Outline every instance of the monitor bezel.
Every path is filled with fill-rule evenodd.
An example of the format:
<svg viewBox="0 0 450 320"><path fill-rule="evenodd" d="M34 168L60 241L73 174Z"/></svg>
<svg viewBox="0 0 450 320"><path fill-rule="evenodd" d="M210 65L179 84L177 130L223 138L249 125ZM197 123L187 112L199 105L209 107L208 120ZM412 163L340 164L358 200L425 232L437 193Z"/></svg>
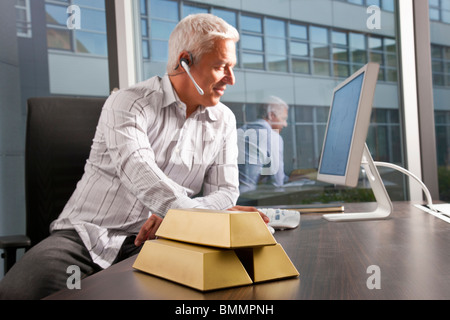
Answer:
<svg viewBox="0 0 450 320"><path fill-rule="evenodd" d="M379 67L378 63L369 62L334 88L331 101L327 125L324 137L317 175L317 180L329 183L352 187L356 187L358 183L363 152L365 146L370 120L376 85L378 77ZM356 115L349 153L347 159L347 164L344 175L336 175L321 173L322 161L329 128L335 95L337 91L362 74L364 73L362 86Z"/></svg>

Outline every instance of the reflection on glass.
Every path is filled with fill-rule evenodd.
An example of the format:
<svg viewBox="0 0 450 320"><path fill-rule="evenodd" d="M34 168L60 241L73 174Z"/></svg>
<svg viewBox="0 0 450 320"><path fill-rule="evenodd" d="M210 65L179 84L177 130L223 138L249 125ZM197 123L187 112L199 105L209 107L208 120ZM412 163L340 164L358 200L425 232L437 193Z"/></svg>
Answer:
<svg viewBox="0 0 450 320"><path fill-rule="evenodd" d="M185 17L191 14L204 13L208 13L208 9L200 7L189 5L184 5L183 8L183 17Z"/></svg>
<svg viewBox="0 0 450 320"><path fill-rule="evenodd" d="M241 44L243 49L246 49L259 51L263 51L263 42L261 37L257 36L247 35L243 34L241 37Z"/></svg>
<svg viewBox="0 0 450 320"><path fill-rule="evenodd" d="M73 4L83 6L96 8L105 10L105 4L104 0L72 0L72 2Z"/></svg>
<svg viewBox="0 0 450 320"><path fill-rule="evenodd" d="M334 63L333 65L334 71L334 75L337 77L341 77L345 78L349 76L350 75L349 70L349 66L346 64L338 63Z"/></svg>
<svg viewBox="0 0 450 320"><path fill-rule="evenodd" d="M314 27L310 27L310 37L311 41L317 43L327 44L329 43L328 38L328 31L326 28L318 27L312 26Z"/></svg>
<svg viewBox="0 0 450 320"><path fill-rule="evenodd" d="M286 41L283 39L273 38L267 37L266 40L266 52L270 54L273 54L286 55Z"/></svg>
<svg viewBox="0 0 450 320"><path fill-rule="evenodd" d="M310 72L309 64L309 60L300 59L296 58L292 58L292 68L294 73L298 73L309 74Z"/></svg>
<svg viewBox="0 0 450 320"><path fill-rule="evenodd" d="M291 41L291 54L300 56L304 56L304 57L308 56L308 45L305 43Z"/></svg>
<svg viewBox="0 0 450 320"><path fill-rule="evenodd" d="M323 59L329 59L330 50L327 44L325 47L324 45L316 44L312 44L311 47L311 54L314 58Z"/></svg>
<svg viewBox="0 0 450 320"><path fill-rule="evenodd" d="M312 12L306 21L296 20L296 14L276 15L270 14L272 7L282 11L282 6L278 7L284 0L263 1L251 10L243 10L242 1L231 1L221 5L216 1L149 0L143 0L149 8L148 15L142 13L140 17L151 27L148 37L142 37L143 45L149 43L150 60L144 60L144 67L147 77L164 71L167 58L167 41L169 32L179 20L178 13L184 16L189 12L206 10L221 17L238 29L241 39L237 46L236 85L226 92L222 100L233 110L240 126L258 118L258 111L266 95L286 93L279 98L289 100L289 112L288 127L281 132L285 143L284 157L286 173L296 177L314 171L317 165L328 115L329 103L326 97L337 82L355 72L369 61L380 62L380 68L378 89L383 98L378 100L384 102L375 108L379 114L372 122L371 150L376 150L375 159L387 158L400 165L402 161L401 130L397 118L391 115L391 111L398 113L399 87L397 83L397 51L395 31L387 26L396 26L396 14L383 15L383 30L372 31L365 28L359 29L350 27L351 23L342 23L356 17L346 16L346 10L358 6L378 5L385 11L394 12L394 0L347 0L323 1L324 9L331 13L332 19L327 23L323 18L322 12ZM444 84L448 65L444 63L441 68ZM397 190L404 188L403 181L394 181ZM303 190L293 197L300 202L304 196ZM404 192L396 191L400 196L392 198L403 200ZM153 21L158 21L158 30L154 30ZM289 198L281 190L280 197ZM344 15L334 20L334 15ZM149 55L143 50L144 59ZM343 10L334 11L338 7Z"/></svg>
<svg viewBox="0 0 450 320"><path fill-rule="evenodd" d="M290 37L293 38L307 40L307 27L303 25L293 24L292 23L289 25L290 31Z"/></svg>
<svg viewBox="0 0 450 320"><path fill-rule="evenodd" d="M243 64L244 68L255 69L263 69L264 67L264 59L262 55L245 53L242 56Z"/></svg>
<svg viewBox="0 0 450 320"><path fill-rule="evenodd" d="M160 39L164 39L168 40L170 35L172 31L176 25L176 22L171 22L155 20L152 20L151 25L151 34L152 38Z"/></svg>
<svg viewBox="0 0 450 320"><path fill-rule="evenodd" d="M318 61L314 61L313 65L314 67L314 75L323 76L330 76L329 63L327 62Z"/></svg>
<svg viewBox="0 0 450 320"><path fill-rule="evenodd" d="M47 44L48 48L55 49L67 50L71 50L71 34L69 30L59 29L47 29Z"/></svg>
<svg viewBox="0 0 450 320"><path fill-rule="evenodd" d="M241 17L241 26L242 30L247 31L251 31L260 33L262 32L261 19L255 17L243 15Z"/></svg>
<svg viewBox="0 0 450 320"><path fill-rule="evenodd" d="M46 22L50 24L62 25L66 26L66 24L68 16L66 12L67 8L68 7L48 4L45 5L46 13Z"/></svg>
<svg viewBox="0 0 450 320"><path fill-rule="evenodd" d="M150 3L150 13L151 17L155 18L164 19L168 19L174 21L178 21L179 17L178 12L178 2L174 1L155 0L151 0Z"/></svg>
<svg viewBox="0 0 450 320"><path fill-rule="evenodd" d="M439 197L441 201L450 202L450 98L450 59L450 46L448 40L448 35L450 31L450 1L446 0L430 0L429 2L431 41L431 58L434 104L434 111L437 160L438 172Z"/></svg>
<svg viewBox="0 0 450 320"><path fill-rule="evenodd" d="M285 56L279 56L271 55L267 55L268 67L269 70L273 71L286 72L287 70L287 60Z"/></svg>
<svg viewBox="0 0 450 320"><path fill-rule="evenodd" d="M348 61L348 50L345 48L334 47L333 50L333 60L338 61Z"/></svg>
<svg viewBox="0 0 450 320"><path fill-rule="evenodd" d="M214 9L213 12L213 14L220 17L226 21L226 22L235 27L237 26L236 21L236 13L232 11L220 9Z"/></svg>
<svg viewBox="0 0 450 320"><path fill-rule="evenodd" d="M168 52L168 42L166 41L152 40L151 43L151 59L155 61L167 62Z"/></svg>
<svg viewBox="0 0 450 320"><path fill-rule="evenodd" d="M265 34L268 36L285 37L285 25L284 21L272 19L266 19L265 22Z"/></svg>
<svg viewBox="0 0 450 320"><path fill-rule="evenodd" d="M347 45L347 35L345 32L341 32L333 31L332 34L332 43L335 44L343 45Z"/></svg>
<svg viewBox="0 0 450 320"><path fill-rule="evenodd" d="M93 10L82 8L80 10L80 14L82 17L82 25L81 25L83 30L89 29L90 30L102 32L106 33L106 25L105 12L103 11Z"/></svg>
<svg viewBox="0 0 450 320"><path fill-rule="evenodd" d="M76 51L82 53L88 53L96 55L107 56L107 51L106 34L99 34L88 32L78 31L75 33L76 45Z"/></svg>

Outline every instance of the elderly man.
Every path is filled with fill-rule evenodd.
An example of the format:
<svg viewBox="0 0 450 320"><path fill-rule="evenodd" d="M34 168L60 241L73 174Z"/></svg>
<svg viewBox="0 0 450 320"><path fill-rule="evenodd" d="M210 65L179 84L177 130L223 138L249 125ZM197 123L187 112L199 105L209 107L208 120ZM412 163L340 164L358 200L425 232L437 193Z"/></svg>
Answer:
<svg viewBox="0 0 450 320"><path fill-rule="evenodd" d="M262 105L259 114L259 119L244 125L238 131L239 159L238 157L239 169L240 192L245 193L256 189L259 183L272 185L276 187L282 186L288 179L284 171L284 141L280 134L282 129L287 126L288 111L289 107L283 100L275 96L271 96L266 103Z"/></svg>
<svg viewBox="0 0 450 320"><path fill-rule="evenodd" d="M210 14L199 14L186 17L174 29L169 40L169 57L166 75L149 79L130 88L118 91L110 96L104 105L84 174L77 187L58 219L51 224L51 235L31 249L7 274L0 284L0 298L31 299L41 298L66 286L68 266L75 265L79 267L83 277L108 267L117 262L139 252L142 242L153 237L166 212L172 208L249 209L235 206L238 196L237 139L234 114L219 101L227 86L235 83L233 68L236 62L235 44L239 39L238 31L223 20ZM267 223L267 216L261 215Z"/></svg>

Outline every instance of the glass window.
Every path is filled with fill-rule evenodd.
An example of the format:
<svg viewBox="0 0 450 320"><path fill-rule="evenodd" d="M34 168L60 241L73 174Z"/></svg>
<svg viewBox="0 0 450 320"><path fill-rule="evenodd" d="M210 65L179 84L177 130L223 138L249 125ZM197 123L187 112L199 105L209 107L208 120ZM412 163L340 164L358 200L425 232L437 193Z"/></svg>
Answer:
<svg viewBox="0 0 450 320"><path fill-rule="evenodd" d="M262 38L258 36L247 35L243 34L241 38L242 42L242 48L245 49L253 50L258 51L263 51L263 42Z"/></svg>
<svg viewBox="0 0 450 320"><path fill-rule="evenodd" d="M202 13L208 13L208 9L207 8L190 5L184 5L183 8L183 17L187 16L191 14Z"/></svg>
<svg viewBox="0 0 450 320"><path fill-rule="evenodd" d="M157 61L163 62L167 61L168 53L168 43L167 41L153 40L151 42L151 56L152 60Z"/></svg>
<svg viewBox="0 0 450 320"><path fill-rule="evenodd" d="M170 35L172 31L176 25L176 22L172 22L156 20L152 20L151 23L151 35L152 39L163 39L168 40Z"/></svg>
<svg viewBox="0 0 450 320"><path fill-rule="evenodd" d="M306 40L308 39L307 31L307 27L304 25L300 25L291 23L289 26L290 30L290 37L292 38Z"/></svg>
<svg viewBox="0 0 450 320"><path fill-rule="evenodd" d="M336 45L340 45L347 46L347 33L344 32L332 31L332 43Z"/></svg>
<svg viewBox="0 0 450 320"><path fill-rule="evenodd" d="M267 18L265 21L265 35L270 36L281 37L285 37L286 30L285 29L285 22L280 20L271 19Z"/></svg>
<svg viewBox="0 0 450 320"><path fill-rule="evenodd" d="M268 70L282 72L287 72L288 70L287 56L286 37L286 24L284 21L267 18L265 20L265 51L268 65L267 66Z"/></svg>
<svg viewBox="0 0 450 320"><path fill-rule="evenodd" d="M107 46L106 39L103 34L99 34L88 32L78 31L75 33L76 47L76 52L93 54L94 55L107 56Z"/></svg>
<svg viewBox="0 0 450 320"><path fill-rule="evenodd" d="M104 33L106 33L106 25L105 12L103 11L96 10L92 10L85 8L84 7L80 13L82 16L82 29L87 29L92 31L96 31Z"/></svg>
<svg viewBox="0 0 450 320"><path fill-rule="evenodd" d="M46 4L45 6L46 12L46 21L48 24L61 25L66 26L66 24L68 16L66 12L67 8L67 7L63 6L50 4Z"/></svg>
<svg viewBox="0 0 450 320"><path fill-rule="evenodd" d="M31 15L30 0L17 0L15 7L16 11L16 15L17 37L24 37L31 38L32 34L32 26Z"/></svg>
<svg viewBox="0 0 450 320"><path fill-rule="evenodd" d="M1 151L0 162L0 188L1 192L0 201L0 234L21 233L25 230L24 165L24 158L27 109L27 100L32 97L66 96L89 97L106 97L110 94L107 50L104 0L12 0L2 1L0 16L2 35L0 42L1 53L0 66L0 80L2 91L0 98L1 107L0 114L0 147ZM81 26L68 24L68 20L75 12L67 13L67 8L71 5L79 5L81 17ZM0 264L0 274L3 275L3 268ZM9 207L13 210L2 210Z"/></svg>
<svg viewBox="0 0 450 320"><path fill-rule="evenodd" d="M237 46L236 84L221 99L235 113L239 127L258 119L259 111L270 96L276 96L284 100L290 107L287 127L282 130L281 135L284 140L284 163L285 173L290 179L292 189L278 189L263 183L257 187L264 195L249 194L240 197L253 203L290 204L321 199L323 188L318 187L313 177L318 165L327 119L332 90L339 81L349 76L369 61L380 62L380 71L374 108L376 115L372 119L368 140L374 159L387 159L401 165L402 157L402 136L399 121L399 88L397 76L397 47L396 30L388 29L396 26L396 14L384 15L383 30L373 32L367 29L350 28L349 24L339 22L355 18L335 15L351 12L355 5L368 6L372 4L380 6L384 10L395 12L394 0L378 0L341 1L342 10L334 12L334 1L323 2L332 16L330 24L324 23L320 13L313 14L305 21L295 18L295 14L287 12L284 17L267 14L269 6L277 6L282 0L266 1L263 9L254 8L250 11L243 11L240 5L229 2L225 7L212 0L198 2L185 0L145 0L145 4L151 11L141 9L140 17L144 29L146 24L150 26L149 38L143 36L142 42L149 40L149 55L143 48L144 61L143 66L146 77L165 74L165 63L167 59L167 38L179 20L178 13L185 15L189 12L210 12L221 17L238 29L241 39ZM403 200L406 193L403 179L393 183L390 191L394 190L394 199ZM309 190L314 189L314 196L303 186L306 180L309 184ZM340 194L336 198L345 200L348 196L337 191L332 191ZM289 199L290 203L280 203L281 199Z"/></svg>
<svg viewBox="0 0 450 320"><path fill-rule="evenodd" d="M242 57L243 65L244 68L253 69L263 69L264 67L264 59L263 55L257 54L255 54L243 53Z"/></svg>
<svg viewBox="0 0 450 320"><path fill-rule="evenodd" d="M297 42L292 41L291 44L291 54L299 56L308 56L308 45L307 43Z"/></svg>
<svg viewBox="0 0 450 320"><path fill-rule="evenodd" d="M46 26L39 26L46 29L46 39L48 51L48 74L50 94L69 94L100 96L109 94L109 82L108 61L105 8L105 2L101 0L46 0L43 4L46 15ZM80 23L70 27L68 21L79 19ZM68 14L67 10L70 5L78 6L79 10L72 10ZM39 36L32 41L40 41ZM91 81L81 80L86 78Z"/></svg>
<svg viewBox="0 0 450 320"><path fill-rule="evenodd" d="M309 60L297 58L292 58L292 69L294 73L298 73L309 74L310 72L310 65Z"/></svg>
<svg viewBox="0 0 450 320"><path fill-rule="evenodd" d="M87 7L91 7L99 9L105 9L104 4L104 0L73 0L72 3L76 5Z"/></svg>
<svg viewBox="0 0 450 320"><path fill-rule="evenodd" d="M267 37L266 40L266 52L281 55L286 55L286 43L285 39L273 38Z"/></svg>
<svg viewBox="0 0 450 320"><path fill-rule="evenodd" d="M236 13L233 11L221 9L213 9L213 14L220 17L230 24L231 25L235 27L237 26L236 19Z"/></svg>
<svg viewBox="0 0 450 320"><path fill-rule="evenodd" d="M441 201L450 202L450 102L449 97L450 95L450 47L448 44L448 33L450 30L448 15L450 8L450 4L448 0L443 1L433 0L429 0L429 6L430 12L431 49L434 110L437 160L438 174L439 197Z"/></svg>
<svg viewBox="0 0 450 320"><path fill-rule="evenodd" d="M310 26L310 36L311 42L323 44L327 44L329 43L328 38L328 30L325 28L312 26L311 28Z"/></svg>
<svg viewBox="0 0 450 320"><path fill-rule="evenodd" d="M178 21L179 18L178 3L177 1L155 0L151 0L150 3L150 14L151 18L166 19L174 21Z"/></svg>
<svg viewBox="0 0 450 320"><path fill-rule="evenodd" d="M262 32L262 28L261 19L259 18L250 16L242 15L241 18L241 27L243 31L250 31L260 33Z"/></svg>
<svg viewBox="0 0 450 320"><path fill-rule="evenodd" d="M72 49L72 42L71 37L72 33L68 30L60 29L62 30L56 29L48 29L47 32L47 47L53 49L68 50L68 51Z"/></svg>

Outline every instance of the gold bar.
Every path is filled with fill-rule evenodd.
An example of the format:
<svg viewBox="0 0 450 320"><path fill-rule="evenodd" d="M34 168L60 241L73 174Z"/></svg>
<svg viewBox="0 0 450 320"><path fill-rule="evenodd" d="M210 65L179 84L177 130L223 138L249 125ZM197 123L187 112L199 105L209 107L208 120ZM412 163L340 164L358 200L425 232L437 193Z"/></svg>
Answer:
<svg viewBox="0 0 450 320"><path fill-rule="evenodd" d="M276 241L268 229L258 212L225 211L217 210L191 209L171 209L167 213L156 234L159 237L178 241L222 248L231 248L250 247L270 245L275 245Z"/></svg>
<svg viewBox="0 0 450 320"><path fill-rule="evenodd" d="M133 265L135 269L182 284L199 290L204 291L251 284L252 282L244 267L233 250L221 249L206 247L162 239L150 240L145 242Z"/></svg>
<svg viewBox="0 0 450 320"><path fill-rule="evenodd" d="M259 282L285 278L299 276L299 273L285 252L281 245L277 243L276 245L251 248L235 249L236 253L246 269L254 283Z"/></svg>

